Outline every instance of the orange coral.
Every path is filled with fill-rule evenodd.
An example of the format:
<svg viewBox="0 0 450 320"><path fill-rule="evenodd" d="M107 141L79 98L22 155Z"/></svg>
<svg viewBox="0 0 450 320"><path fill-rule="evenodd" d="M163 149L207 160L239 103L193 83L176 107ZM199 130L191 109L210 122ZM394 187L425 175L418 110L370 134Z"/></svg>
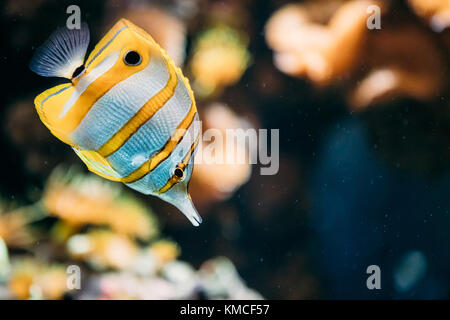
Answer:
<svg viewBox="0 0 450 320"><path fill-rule="evenodd" d="M166 263L171 261L175 259L179 256L180 252L180 248L174 243L170 241L162 240L160 240L151 245L150 249L152 253L154 253L162 263Z"/></svg>
<svg viewBox="0 0 450 320"><path fill-rule="evenodd" d="M441 90L444 82L444 75L441 71L445 65L442 55L429 35L411 24L394 27L383 30L372 37L369 46L367 56L369 71L359 83L349 97L350 106L355 110L361 110L372 104L382 102L397 97L410 97L424 101L435 98ZM419 59L416 53L420 50L421 54Z"/></svg>
<svg viewBox="0 0 450 320"><path fill-rule="evenodd" d="M228 27L223 26L210 29L200 35L194 46L194 53L190 62L190 67L194 80L193 85L200 95L207 96L219 91L224 87L236 83L240 78L247 67L249 62L250 56L247 50L247 41L245 36L236 30Z"/></svg>
<svg viewBox="0 0 450 320"><path fill-rule="evenodd" d="M102 269L107 268L125 269L132 266L138 254L138 248L134 242L126 236L114 233L104 230L96 230L85 234L75 235L69 239L67 245L69 253L76 258L86 260L95 266Z"/></svg>
<svg viewBox="0 0 450 320"><path fill-rule="evenodd" d="M13 263L12 273L9 280L9 287L12 293L17 297L21 299L37 298L46 299L61 299L68 290L66 282L67 280L67 275L64 268L59 265L48 265L40 261L29 258L24 258L22 259L16 259Z"/></svg>
<svg viewBox="0 0 450 320"><path fill-rule="evenodd" d="M436 31L442 31L450 26L450 0L408 0L409 4L418 15L426 19L430 22L432 28Z"/></svg>
<svg viewBox="0 0 450 320"><path fill-rule="evenodd" d="M305 77L320 85L325 85L349 73L357 63L364 37L368 30L366 24L368 17L367 9L372 5L377 5L382 8L382 3L378 1L356 0L338 4L334 1L330 3L320 2L326 12L335 10L326 21L314 21L318 18L316 13L320 8L317 3L313 5L303 4L290 4L282 8L273 14L266 26L266 40L270 47L275 50L274 59L276 66L282 71L291 75Z"/></svg>
<svg viewBox="0 0 450 320"><path fill-rule="evenodd" d="M156 222L149 210L135 200L131 199L122 193L121 186L113 184L91 175L88 176L78 175L69 178L62 175L60 171L56 171L49 180L43 199L44 206L51 214L60 218L67 224L75 226L81 226L85 224L107 225L118 233L130 235L146 239L153 237L157 234Z"/></svg>
<svg viewBox="0 0 450 320"><path fill-rule="evenodd" d="M29 245L33 242L33 238L31 235L30 230L27 229L27 226L30 222L25 215L22 210L14 210L16 211L4 212L6 211L0 212L0 238L2 238L8 247L21 247ZM4 210L0 208L0 211Z"/></svg>

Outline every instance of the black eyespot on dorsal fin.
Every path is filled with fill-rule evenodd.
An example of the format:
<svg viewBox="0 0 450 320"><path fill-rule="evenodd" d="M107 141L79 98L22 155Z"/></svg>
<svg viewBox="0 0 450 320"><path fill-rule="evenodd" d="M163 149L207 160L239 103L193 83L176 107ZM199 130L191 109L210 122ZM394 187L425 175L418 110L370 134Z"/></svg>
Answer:
<svg viewBox="0 0 450 320"><path fill-rule="evenodd" d="M73 79L77 78L80 74L84 72L85 68L85 67L86 66L82 65L78 67L74 72L71 78Z"/></svg>

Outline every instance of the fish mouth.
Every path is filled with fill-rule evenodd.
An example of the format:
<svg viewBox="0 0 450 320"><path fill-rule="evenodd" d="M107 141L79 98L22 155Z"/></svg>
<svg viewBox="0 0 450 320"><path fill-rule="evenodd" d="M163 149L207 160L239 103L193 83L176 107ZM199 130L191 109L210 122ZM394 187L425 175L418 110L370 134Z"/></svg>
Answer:
<svg viewBox="0 0 450 320"><path fill-rule="evenodd" d="M192 201L190 196L188 196L184 201L175 206L188 218L188 219L193 225L197 227L202 223L202 219L198 212L197 211Z"/></svg>
<svg viewBox="0 0 450 320"><path fill-rule="evenodd" d="M176 183L172 188L165 193L159 194L158 195L161 199L168 202L174 206L181 211L192 224L193 226L198 227L202 223L202 219L194 205L191 197L187 190L187 183Z"/></svg>
<svg viewBox="0 0 450 320"><path fill-rule="evenodd" d="M192 224L194 226L198 227L202 223L202 219L200 215L196 209L190 196L185 190L183 195L177 194L177 197L159 197L175 206Z"/></svg>
<svg viewBox="0 0 450 320"><path fill-rule="evenodd" d="M201 224L202 223L202 219L200 215L195 216L191 217L199 224L197 226Z"/></svg>

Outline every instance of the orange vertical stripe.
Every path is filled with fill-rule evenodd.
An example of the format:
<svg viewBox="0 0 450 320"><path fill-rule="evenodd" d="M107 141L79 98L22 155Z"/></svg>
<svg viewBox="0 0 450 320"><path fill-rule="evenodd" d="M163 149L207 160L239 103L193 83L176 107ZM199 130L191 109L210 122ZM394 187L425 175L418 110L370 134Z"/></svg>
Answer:
<svg viewBox="0 0 450 320"><path fill-rule="evenodd" d="M163 161L169 157L173 149L179 144L186 132L188 127L192 124L195 114L197 113L196 108L192 102L189 113L187 115L178 126L173 135L169 139L159 153L158 153L150 159L145 162L137 169L127 176L122 178L122 182L127 183L131 183L136 181L143 177L147 174L153 170Z"/></svg>

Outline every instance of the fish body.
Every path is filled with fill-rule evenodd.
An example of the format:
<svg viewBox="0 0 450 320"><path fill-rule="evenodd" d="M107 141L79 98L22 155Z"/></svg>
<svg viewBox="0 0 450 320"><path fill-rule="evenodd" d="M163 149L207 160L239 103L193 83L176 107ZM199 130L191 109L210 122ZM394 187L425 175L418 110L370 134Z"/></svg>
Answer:
<svg viewBox="0 0 450 320"><path fill-rule="evenodd" d="M187 189L192 172L194 156L200 135L200 128L194 96L187 79L161 47L143 30L125 19L120 19L94 48L84 62L84 57L89 41L89 35L86 24L79 30L60 29L51 36L48 42L38 49L30 64L32 70L43 76L55 76L69 78L71 82L59 85L45 91L36 97L35 106L41 120L56 137L70 146L92 172L112 181L119 181L142 193L156 196L178 207L195 226L201 224L201 218L193 205Z"/></svg>

